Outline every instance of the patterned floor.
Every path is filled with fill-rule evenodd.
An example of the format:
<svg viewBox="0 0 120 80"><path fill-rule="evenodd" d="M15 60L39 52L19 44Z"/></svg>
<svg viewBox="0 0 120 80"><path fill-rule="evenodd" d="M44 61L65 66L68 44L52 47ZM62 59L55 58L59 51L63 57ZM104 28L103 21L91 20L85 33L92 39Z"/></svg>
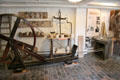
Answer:
<svg viewBox="0 0 120 80"><path fill-rule="evenodd" d="M69 66L65 67L63 63L59 63L46 65L36 66L32 67L28 67L27 70L29 70L29 71L25 73L21 73L15 74L10 71L5 71L0 69L0 80L120 80L120 63L117 61L120 59L112 59L106 60L104 61L98 58L93 55L89 54L90 55L86 55L85 57L78 60L78 64L76 65Z"/></svg>

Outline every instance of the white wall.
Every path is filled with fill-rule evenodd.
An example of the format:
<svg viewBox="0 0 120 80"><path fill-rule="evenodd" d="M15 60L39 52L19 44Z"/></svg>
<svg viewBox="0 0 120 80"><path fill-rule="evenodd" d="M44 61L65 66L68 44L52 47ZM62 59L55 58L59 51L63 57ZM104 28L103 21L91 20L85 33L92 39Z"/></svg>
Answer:
<svg viewBox="0 0 120 80"><path fill-rule="evenodd" d="M29 8L25 7L27 8L2 8L0 9L0 13L11 13L18 14L16 13L26 11L30 12L28 11L39 12L48 12L48 19L52 20L53 15L54 16L58 16L58 13L59 9L60 9L62 13L62 17L67 17L69 22L72 22L73 26L72 25L73 29L72 27L73 38L74 38L75 21L75 8L38 8L40 7L36 8L38 7ZM50 45L50 41L48 39L44 38L37 38L37 41L36 46L37 46L39 51L49 51ZM31 44L33 43L33 38L28 38L30 37L25 38L22 38L18 37L18 32L22 32L31 31L30 28L19 28L16 34L15 39L17 39L25 42ZM53 27L47 28L48 27L44 28L38 28L47 34L51 32L51 31L55 31L59 33L59 29L58 22L54 20L53 25ZM66 22L63 22L62 25L62 33L68 33L69 35L70 31L70 25L67 24L63 24ZM63 46L67 44L67 42L65 41L60 41L59 44L60 42L62 46L63 44ZM35 31L39 31L36 27ZM55 41L55 45L57 45L55 40L54 43ZM72 41L74 43L73 39Z"/></svg>
<svg viewBox="0 0 120 80"><path fill-rule="evenodd" d="M29 7L21 8L16 8L13 7L9 8L0 8L0 13L17 13L23 11L34 11L38 12L47 11L49 16L49 20L50 18L51 20L52 16L57 16L58 10L61 9L62 15L64 17L68 17L70 22L74 23L73 24L73 37L75 41L76 42L72 41L72 44L74 44L74 43L78 45L78 36L83 36L84 39L83 44L83 49L82 51L84 52L85 50L85 41L86 27L86 23L87 25L86 20L87 8L64 8L66 7L62 8L57 8L53 7L49 8L41 8L37 7L27 8ZM48 40L44 38L37 38L37 46L39 50L40 51L49 50L50 43L49 40ZM107 28L108 31L109 23L109 14L110 10L105 9L101 9L101 14L102 20L101 18L102 22L104 20L106 24ZM56 24L54 24L54 27L50 28L40 28L43 32L48 33L51 31L56 31L56 26L59 26ZM32 44L33 40L32 38L21 38L17 37L17 36L16 34L16 39L24 41L28 43ZM28 31L31 29L25 28L19 28L18 32L19 31L23 31L22 32ZM65 26L67 25L63 25L64 28L63 29L64 32L69 32L69 30L67 29L70 29ZM83 57L84 55L84 53L83 53L79 53L79 57ZM61 44L61 45L65 45L63 44L65 43Z"/></svg>
<svg viewBox="0 0 120 80"><path fill-rule="evenodd" d="M75 31L76 29L75 34L75 44L79 45L78 44L78 36L83 36L84 39L83 44L83 50L81 51L77 51L79 55L79 57L83 57L84 55L85 53L86 55L85 43L86 29L87 23L87 19L86 21L87 17L87 8L77 8L76 11L76 26ZM100 15L101 19L100 17L101 21L102 23L104 20L106 27L107 34L109 31L109 21L110 13L110 9L100 9L101 13L100 11L101 14Z"/></svg>

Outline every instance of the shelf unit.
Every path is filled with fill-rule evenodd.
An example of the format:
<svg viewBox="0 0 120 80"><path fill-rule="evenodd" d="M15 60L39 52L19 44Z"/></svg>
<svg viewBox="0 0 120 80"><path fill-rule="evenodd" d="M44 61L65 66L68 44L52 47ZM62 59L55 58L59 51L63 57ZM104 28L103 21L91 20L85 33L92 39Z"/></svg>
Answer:
<svg viewBox="0 0 120 80"><path fill-rule="evenodd" d="M6 36L9 36L11 32L11 22L12 24L11 20L12 22L12 17L10 16L1 16L0 19L0 34L2 34ZM6 42L5 41L0 39L0 50L3 50L4 46L5 48Z"/></svg>
<svg viewBox="0 0 120 80"><path fill-rule="evenodd" d="M112 44L111 40L104 40L93 38L93 42L94 46L95 54L99 57L104 60L108 59L110 57L111 49L112 49L111 44L112 46L111 42Z"/></svg>

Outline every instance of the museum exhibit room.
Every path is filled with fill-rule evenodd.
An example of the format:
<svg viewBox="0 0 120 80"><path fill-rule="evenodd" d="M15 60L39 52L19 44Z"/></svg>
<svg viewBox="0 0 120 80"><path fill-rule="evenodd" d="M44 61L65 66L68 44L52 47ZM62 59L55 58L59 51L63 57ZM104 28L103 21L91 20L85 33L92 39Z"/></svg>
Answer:
<svg viewBox="0 0 120 80"><path fill-rule="evenodd" d="M0 80L120 80L120 0L0 0Z"/></svg>

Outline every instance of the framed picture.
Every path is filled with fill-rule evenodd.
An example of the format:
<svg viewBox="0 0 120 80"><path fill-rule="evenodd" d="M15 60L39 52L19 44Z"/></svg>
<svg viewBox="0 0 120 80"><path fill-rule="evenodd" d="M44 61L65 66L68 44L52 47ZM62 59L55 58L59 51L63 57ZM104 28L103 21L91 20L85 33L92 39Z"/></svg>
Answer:
<svg viewBox="0 0 120 80"><path fill-rule="evenodd" d="M47 19L48 17L48 12L19 12L19 14L18 12L19 16L29 19Z"/></svg>
<svg viewBox="0 0 120 80"><path fill-rule="evenodd" d="M100 20L100 17L98 15L97 20Z"/></svg>
<svg viewBox="0 0 120 80"><path fill-rule="evenodd" d="M52 21L48 20L46 21L29 21L32 26L35 27L52 27L53 23L52 25ZM27 27L29 25L25 24L22 20L19 25L19 27Z"/></svg>

